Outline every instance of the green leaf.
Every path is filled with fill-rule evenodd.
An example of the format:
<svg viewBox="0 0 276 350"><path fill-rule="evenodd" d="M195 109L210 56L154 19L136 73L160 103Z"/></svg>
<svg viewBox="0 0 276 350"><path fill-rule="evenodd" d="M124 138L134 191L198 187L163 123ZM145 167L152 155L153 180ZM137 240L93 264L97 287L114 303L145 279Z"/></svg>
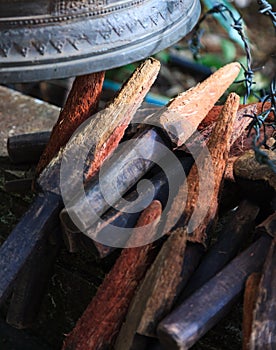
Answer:
<svg viewBox="0 0 276 350"><path fill-rule="evenodd" d="M206 66L211 68L215 68L217 69L223 66L224 65L224 61L221 55L215 54L205 54L204 56L200 57L198 61L202 64Z"/></svg>
<svg viewBox="0 0 276 350"><path fill-rule="evenodd" d="M236 48L233 42L229 40L225 39L222 39L221 42L221 46L224 59L225 63L228 63L234 61L236 57Z"/></svg>
<svg viewBox="0 0 276 350"><path fill-rule="evenodd" d="M163 63L168 63L170 58L169 52L167 50L163 50L159 52L154 55L155 58Z"/></svg>

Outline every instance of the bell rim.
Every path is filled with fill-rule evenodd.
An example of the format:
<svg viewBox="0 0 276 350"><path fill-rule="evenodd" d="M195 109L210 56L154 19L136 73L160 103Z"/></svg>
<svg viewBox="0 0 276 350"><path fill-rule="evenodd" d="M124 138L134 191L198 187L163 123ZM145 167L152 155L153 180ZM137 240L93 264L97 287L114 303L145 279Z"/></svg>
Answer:
<svg viewBox="0 0 276 350"><path fill-rule="evenodd" d="M118 40L118 45L111 42L109 47L105 47L97 52L85 53L82 51L74 57L59 57L55 58L49 57L49 60L42 55L36 59L30 56L26 60L18 61L9 61L9 57L0 56L0 83L11 83L40 81L44 80L65 78L115 68L133 62L139 61L160 51L172 45L177 42L192 30L199 18L201 9L199 0L181 0L177 2L182 4L181 10L176 11L172 15L173 20L166 26L161 26L151 33L146 32L144 36L130 43L126 40ZM0 27L0 36L1 34L1 25Z"/></svg>

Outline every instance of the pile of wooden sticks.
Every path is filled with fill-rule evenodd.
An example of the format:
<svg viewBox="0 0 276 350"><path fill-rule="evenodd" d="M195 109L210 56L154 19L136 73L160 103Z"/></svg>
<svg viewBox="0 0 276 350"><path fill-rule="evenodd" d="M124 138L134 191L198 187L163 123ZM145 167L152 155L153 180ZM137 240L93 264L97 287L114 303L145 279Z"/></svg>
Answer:
<svg viewBox="0 0 276 350"><path fill-rule="evenodd" d="M173 99L163 108L146 111L145 123L129 127L132 119L145 114L138 109L158 74L160 63L150 57L139 66L110 104L97 113L104 76L104 72L77 77L58 121L51 134L42 134L46 144L37 166L34 186L42 198L48 191L58 196L58 204L45 223L56 221L51 227L57 238L50 250L44 226L28 244L29 235L27 231L24 255L16 266L7 259L9 251L15 257L20 231L15 228L12 236L0 249L0 266L3 272L3 283L0 287L0 301L4 300L11 290L13 294L7 319L10 324L23 327L33 322L35 311L41 300L45 284L58 252L58 245L65 243L69 251L74 252L84 245L89 249L90 245L95 246L100 257L104 257L119 245L114 237L110 237L110 247L101 243L107 225L139 228L138 235L133 234L124 241L124 248L93 299L71 332L64 340L63 349L94 350L111 348L125 350L134 348L138 335L144 336L144 344L139 349L146 348L150 338L156 338L156 349L188 349L226 314L245 289L244 315L244 349L256 349L276 346L275 306L276 290L274 279L276 254L274 237L276 224L273 203L276 186L276 176L266 165L260 166L250 150L251 143L246 130L251 120L243 115L259 112L264 107L261 103L240 105L239 96L234 93L229 94L224 105L215 105L238 75L240 68L239 63L232 63L218 70L203 82ZM62 208L58 185L52 187L60 167L61 160L72 154L76 156L81 152L83 139L92 139L94 146L86 161L83 174L73 174L67 186L74 186L76 176L83 176L89 203L103 219L101 223L96 221L80 222L80 226L70 220L70 212L80 213L89 218L89 212L77 198L70 208ZM154 192L153 200L143 211L130 214L118 209L119 197L111 208L101 196L99 186L99 171L112 155L123 138L128 140L133 138L132 149L124 148L107 169L105 177L112 178L121 165L120 159L129 159L129 164L119 183L120 193L130 202L140 196L144 200L150 197L146 189L140 194L132 186L145 176L152 181ZM187 176L176 187L173 200L165 215L163 213L170 189L165 174L155 169L152 161L133 157L141 150L154 157L157 162L165 156L156 145L161 144L176 156ZM9 139L8 150L12 161L32 158L31 148L43 139L34 135L21 135ZM211 243L220 216L228 212L229 217L215 243ZM203 213L200 222L193 227L194 212ZM81 134L72 135L82 123L89 120ZM44 267L36 269L42 255L48 257ZM210 161L213 181L211 195L207 195L210 184ZM177 170L171 169L170 176L177 178ZM202 150L208 148L209 159ZM274 151L266 151L271 153L270 157L275 160ZM197 153L189 151L196 145ZM38 284L42 286L40 292L35 289ZM8 278L3 271L11 271ZM87 235L93 238L88 244ZM60 222L64 230L61 235Z"/></svg>

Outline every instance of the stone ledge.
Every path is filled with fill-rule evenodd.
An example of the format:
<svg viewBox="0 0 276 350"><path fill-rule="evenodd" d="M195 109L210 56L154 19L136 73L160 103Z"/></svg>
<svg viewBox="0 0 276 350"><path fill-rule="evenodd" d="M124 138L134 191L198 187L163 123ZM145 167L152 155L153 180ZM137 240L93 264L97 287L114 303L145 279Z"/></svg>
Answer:
<svg viewBox="0 0 276 350"><path fill-rule="evenodd" d="M26 133L41 131L51 130L58 117L60 109L55 106L40 100L25 95L21 93L3 86L0 86L0 156L7 156L7 152L6 145L8 137L11 136Z"/></svg>

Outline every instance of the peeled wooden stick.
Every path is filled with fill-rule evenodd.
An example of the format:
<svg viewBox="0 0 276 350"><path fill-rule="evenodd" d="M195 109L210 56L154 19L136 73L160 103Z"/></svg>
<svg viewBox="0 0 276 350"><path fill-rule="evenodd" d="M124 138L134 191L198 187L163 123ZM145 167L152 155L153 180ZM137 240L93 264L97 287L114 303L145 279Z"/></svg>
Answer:
<svg viewBox="0 0 276 350"><path fill-rule="evenodd" d="M105 74L105 72L100 72L81 76L76 78L71 89L65 105L60 114L57 122L53 128L49 141L40 159L36 170L38 175L45 167L58 152L60 148L64 146L81 123L82 123L97 110Z"/></svg>
<svg viewBox="0 0 276 350"><path fill-rule="evenodd" d="M95 350L104 349L112 344L125 317L130 302L138 285L155 254L153 250L154 244L149 245L124 249L110 272L105 278L96 295L92 300L82 316L78 321L75 327L65 340L62 350ZM138 235L130 238L129 245L134 246L138 244L143 235L154 235L158 223L161 215L162 209L161 203L155 200L143 212L138 220L136 227L140 227Z"/></svg>
<svg viewBox="0 0 276 350"><path fill-rule="evenodd" d="M251 115L258 112L260 105L259 103L254 103L245 106L243 105L239 105L236 118L235 123L231 137L231 156L238 155L244 152L244 151L252 148L252 139L248 137L246 129L249 125L251 123L252 119L245 115ZM189 146L194 146L195 143L200 146L201 143L207 140L210 136L214 127L215 123L218 118L223 106L214 106L203 120L198 127L197 131L200 131L194 135L185 143L185 147L189 150ZM240 131L243 130L243 132Z"/></svg>
<svg viewBox="0 0 276 350"><path fill-rule="evenodd" d="M180 94L167 105L167 113L163 113L159 119L158 117L158 122L161 126L170 136L170 137L178 147L183 145L186 140L196 131L199 125L217 101L231 84L237 76L241 68L239 63L235 62L226 65L218 70L205 80L194 87ZM176 125L173 120L178 120ZM178 114L182 117L180 119Z"/></svg>
<svg viewBox="0 0 276 350"><path fill-rule="evenodd" d="M191 170L188 176L187 181L189 189L189 196L185 207L183 213L186 223L175 229L170 235L168 239L163 245L158 255L153 264L148 271L131 304L126 321L121 330L116 343L116 350L126 350L131 348L132 341L136 331L141 334L148 335L153 335L158 322L169 312L176 297L179 292L179 287L181 284L181 274L186 244L187 234L185 230L187 221L191 216L192 210L198 194L198 179L196 171L196 165L194 165ZM212 199L204 204L209 206L208 214L200 227L196 232L196 238L199 242L203 242L207 226L215 217L217 206L217 198L227 159L227 155L230 147L230 140L233 124L239 103L239 97L235 94L231 94L228 98L225 106L214 128L209 141L208 146L214 165L214 170L215 186ZM173 204L168 216L173 215L175 205L182 206L186 204L176 200Z"/></svg>

